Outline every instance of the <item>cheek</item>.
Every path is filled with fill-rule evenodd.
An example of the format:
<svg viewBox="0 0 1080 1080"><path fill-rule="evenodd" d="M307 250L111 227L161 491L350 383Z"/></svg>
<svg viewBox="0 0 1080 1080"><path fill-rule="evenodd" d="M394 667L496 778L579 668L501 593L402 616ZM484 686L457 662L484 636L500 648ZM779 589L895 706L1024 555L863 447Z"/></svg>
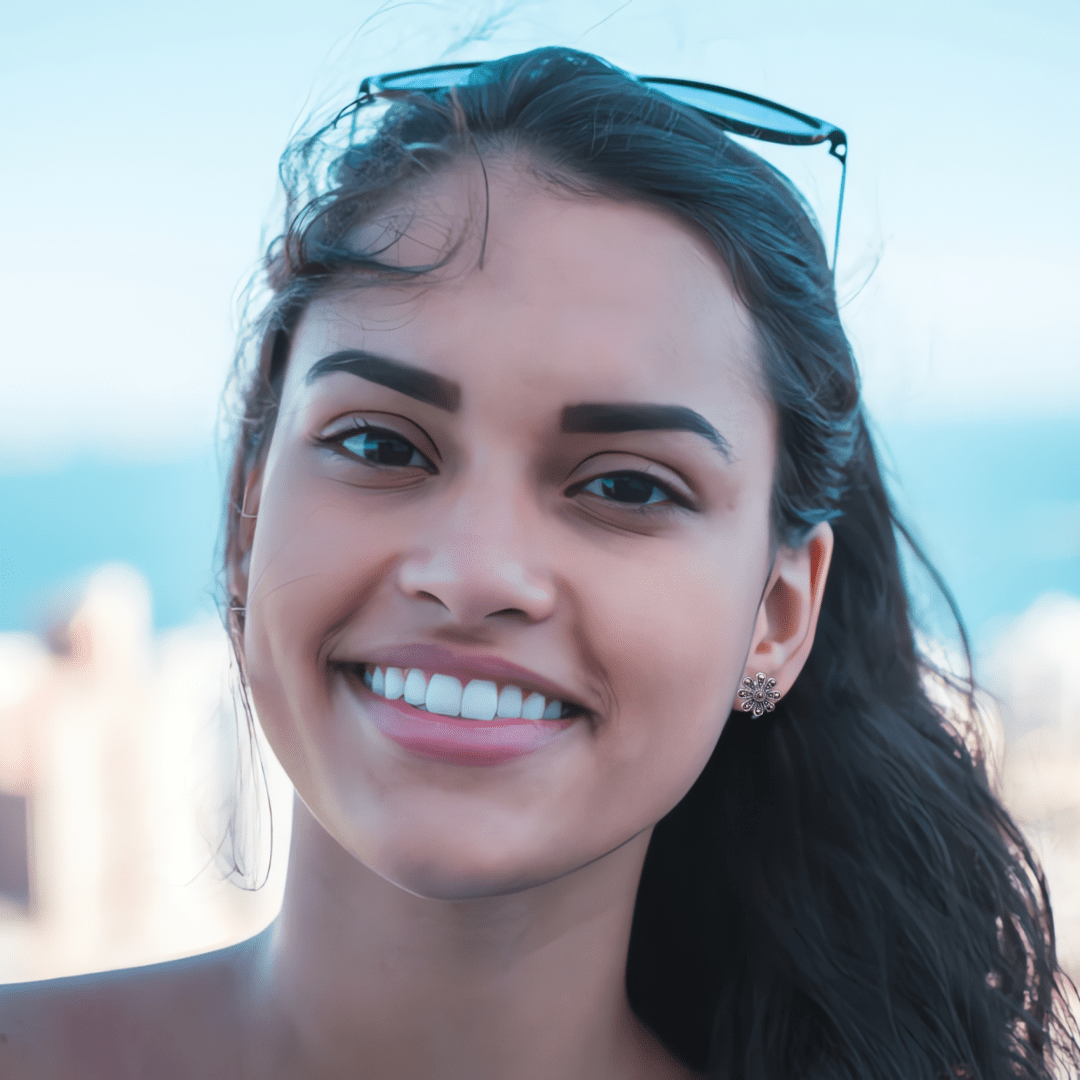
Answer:
<svg viewBox="0 0 1080 1080"><path fill-rule="evenodd" d="M388 546L378 527L378 515L357 515L353 491L315 484L299 471L282 467L267 477L254 534L244 638L245 662L253 697L267 735L286 768L301 766L304 725L316 723L329 709L329 682L321 659L326 644L340 620L364 605L369 593L378 586L379 568L390 556L381 549Z"/></svg>
<svg viewBox="0 0 1080 1080"><path fill-rule="evenodd" d="M734 558L728 544L691 553L684 549L627 567L626 575L607 573L593 605L598 625L607 629L592 636L603 645L604 655L597 659L611 675L616 712L610 750L640 764L646 762L651 775L660 775L662 762L678 773L687 770L693 779L704 765L730 711L751 639L766 571L759 544L746 544L746 557Z"/></svg>
<svg viewBox="0 0 1080 1080"><path fill-rule="evenodd" d="M322 640L331 632L336 621L358 605L372 586L382 564L391 556L393 536L383 527L381 514L360 512L356 490L344 484L330 482L284 460L278 469L268 476L258 514L252 551L248 603L249 621L284 631L285 644L309 654L313 660Z"/></svg>

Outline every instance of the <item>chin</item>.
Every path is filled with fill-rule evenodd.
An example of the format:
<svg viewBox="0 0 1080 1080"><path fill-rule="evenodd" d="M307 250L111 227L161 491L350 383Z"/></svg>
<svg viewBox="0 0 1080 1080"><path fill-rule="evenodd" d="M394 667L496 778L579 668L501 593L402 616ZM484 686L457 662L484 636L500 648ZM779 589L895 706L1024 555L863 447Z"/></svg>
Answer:
<svg viewBox="0 0 1080 1080"><path fill-rule="evenodd" d="M430 842L412 849L399 839L392 846L393 856L386 859L360 860L383 879L416 896L434 900L457 901L476 900L513 894L537 887L562 876L575 867L567 865L556 865L553 859L540 857L525 861L519 848L511 857L473 847L446 845L432 852Z"/></svg>

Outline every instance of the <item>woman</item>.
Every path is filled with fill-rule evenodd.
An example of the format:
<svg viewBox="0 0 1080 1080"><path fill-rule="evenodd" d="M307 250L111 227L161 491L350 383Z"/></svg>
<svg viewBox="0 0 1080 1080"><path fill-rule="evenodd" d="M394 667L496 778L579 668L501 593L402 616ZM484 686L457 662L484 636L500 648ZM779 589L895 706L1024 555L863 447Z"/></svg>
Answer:
<svg viewBox="0 0 1080 1080"><path fill-rule="evenodd" d="M3 1076L542 1078L1047 1077L1072 1065L1044 882L973 752L928 701L898 560L895 523L875 460L822 239L791 186L708 118L582 52L547 48L475 68L465 86L371 94L286 156L287 227L271 250L256 364L239 372L242 400L226 528L230 631L264 730L298 791L284 910L268 932L238 947L192 961L8 991L0 1013Z"/></svg>

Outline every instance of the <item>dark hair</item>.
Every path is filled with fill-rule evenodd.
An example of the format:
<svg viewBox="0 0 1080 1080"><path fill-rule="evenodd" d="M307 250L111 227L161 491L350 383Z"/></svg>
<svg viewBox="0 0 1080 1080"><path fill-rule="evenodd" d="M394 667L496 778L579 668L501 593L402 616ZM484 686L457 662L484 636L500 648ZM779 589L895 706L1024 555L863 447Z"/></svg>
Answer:
<svg viewBox="0 0 1080 1080"><path fill-rule="evenodd" d="M702 117L591 55L549 47L480 66L464 86L432 93L397 91L355 102L330 125L291 146L281 168L288 199L285 231L270 247L265 268L271 293L255 325L256 365L238 368L243 407L231 480L225 555L234 556L245 481L273 429L291 333L310 298L335 285L421 274L432 267L386 267L376 251L356 250L355 231L396 197L464 154L514 152L547 180L581 193L637 200L664 209L706 237L728 269L757 331L762 376L778 416L779 442L772 503L773 543L796 544L818 521L832 521L835 547L813 650L797 682L770 716L731 715L708 766L684 799L654 830L637 898L627 969L628 996L637 1014L680 1059L717 1077L763 1080L807 1078L1045 1078L1078 1059L1064 1002L1045 882L1020 832L993 794L978 746L931 702L925 680L934 669L916 647L897 539L911 540L890 505L861 403L857 369L839 318L834 283L821 237L794 189L780 174ZM234 639L243 610L232 603Z"/></svg>

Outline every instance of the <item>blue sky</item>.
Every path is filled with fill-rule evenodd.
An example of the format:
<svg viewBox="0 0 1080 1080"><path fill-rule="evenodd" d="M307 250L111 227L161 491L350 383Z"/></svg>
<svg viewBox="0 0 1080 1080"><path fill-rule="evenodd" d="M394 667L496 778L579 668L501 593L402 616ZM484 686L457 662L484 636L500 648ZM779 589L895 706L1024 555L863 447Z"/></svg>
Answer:
<svg viewBox="0 0 1080 1080"><path fill-rule="evenodd" d="M164 460L207 441L231 347L237 290L258 257L260 237L274 203L276 158L294 124L313 108L344 97L363 74L439 60L464 35L494 21L490 37L448 55L488 56L556 41L594 50L633 70L697 77L757 92L836 122L850 133L851 163L841 262L842 291L853 294L878 259L877 272L845 309L872 408L883 420L1080 414L1080 215L1076 213L1075 57L1080 41L1080 4L1053 0L880 4L863 2L665 3L620 0L530 3L342 3L337 0L74 4L8 0L0 49L0 111L6 142L1 231L4 393L0 397L0 467L9 472L55 464L89 451L122 458Z"/></svg>

